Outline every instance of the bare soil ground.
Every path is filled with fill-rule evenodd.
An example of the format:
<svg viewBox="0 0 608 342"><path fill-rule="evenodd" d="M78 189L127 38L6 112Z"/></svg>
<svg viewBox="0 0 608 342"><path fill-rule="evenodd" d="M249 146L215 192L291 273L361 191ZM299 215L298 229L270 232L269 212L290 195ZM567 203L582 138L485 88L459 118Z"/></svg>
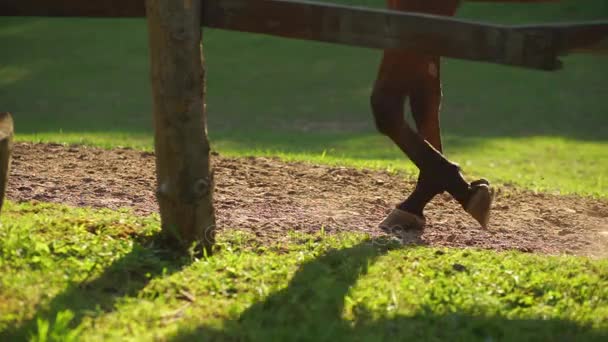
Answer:
<svg viewBox="0 0 608 342"><path fill-rule="evenodd" d="M280 239L288 231L315 232L324 227L326 232L357 231L377 236L384 234L376 226L393 207L413 189L414 182L402 176L380 171L361 170L297 163L286 163L274 158L225 158L214 154L216 188L215 197L219 229L238 229L250 231L261 239ZM483 230L446 194L437 196L426 210L427 225L421 237L421 243L436 246L471 247L500 250L513 250L549 254L572 254L596 257L608 257L608 201L574 196L556 196L503 187L498 189L489 230ZM126 149L106 150L88 147L47 144L18 143L15 147L12 173L9 183L8 198L16 202L33 200L64 203L68 205L112 208L131 207L137 215L145 215L157 211L155 196L154 155L150 153Z"/></svg>

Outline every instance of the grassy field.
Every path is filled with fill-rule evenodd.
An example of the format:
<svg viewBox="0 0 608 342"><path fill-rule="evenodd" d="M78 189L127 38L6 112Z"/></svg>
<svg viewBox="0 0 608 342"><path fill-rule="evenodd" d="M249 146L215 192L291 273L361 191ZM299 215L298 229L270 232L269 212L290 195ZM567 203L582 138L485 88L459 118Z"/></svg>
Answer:
<svg viewBox="0 0 608 342"><path fill-rule="evenodd" d="M211 30L206 30L204 35L208 72L209 133L214 148L225 155L280 155L288 159L414 171L413 165L384 137L375 132L368 99L380 55L378 51ZM573 56L565 59L566 70L550 73L445 59L443 66L445 97L442 120L447 155L460 164L468 174L539 190L608 196L607 158L602 158L607 147L608 104L604 97L607 88L608 58ZM0 55L0 107L15 113L19 140L55 141L108 146L123 145L151 149L151 115L146 28L144 20L35 19L1 18L0 23L0 43L11 51ZM478 20L509 23L603 19L608 18L608 4L602 0L565 1L561 4L515 5L467 4L459 16ZM384 1L341 1L366 5L382 5Z"/></svg>
<svg viewBox="0 0 608 342"><path fill-rule="evenodd" d="M201 340L287 340L570 341L608 341L608 261L567 256L551 257L519 253L400 246L391 241L352 234L335 236L290 234L271 245L261 245L255 238L224 229L214 257L198 259L174 254L160 247L158 216L137 217L126 211L77 209L59 205L8 202L0 224L0 341ZM378 51L217 31L205 30L205 49L208 66L209 131L214 149L225 155L278 155L285 159L415 172L413 167L389 141L375 132L367 100L380 56ZM532 189L608 197L608 104L606 100L608 59L588 56L566 57L566 70L548 73L444 59L443 131L449 156L471 174ZM0 109L15 113L18 140L82 143L106 147L127 146L149 150L152 145L146 26L144 20L101 20L0 18ZM467 4L459 16L479 20L510 23L608 18L608 3L604 0L572 0L546 6ZM343 1L380 7L385 1Z"/></svg>
<svg viewBox="0 0 608 342"><path fill-rule="evenodd" d="M198 260L185 256L180 257L160 248L157 243L158 218L137 218L126 212L96 211L41 204L9 204L4 222L0 227L0 341L16 341L28 338L39 341L165 340L172 341L213 340L292 341L390 340L453 341L602 341L608 337L608 260L593 261L575 257L543 257L530 254L401 246L388 240L367 238L360 235L290 235L270 245L260 245L251 237L235 233L221 234L215 256Z"/></svg>

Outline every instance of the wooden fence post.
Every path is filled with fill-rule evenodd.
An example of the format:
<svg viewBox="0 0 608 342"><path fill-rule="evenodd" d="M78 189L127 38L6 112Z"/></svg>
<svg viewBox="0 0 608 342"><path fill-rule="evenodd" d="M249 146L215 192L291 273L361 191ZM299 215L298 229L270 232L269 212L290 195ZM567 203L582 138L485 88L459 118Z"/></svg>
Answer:
<svg viewBox="0 0 608 342"><path fill-rule="evenodd" d="M205 105L205 74L201 40L201 0L147 0L146 5L149 39L154 116L157 183L157 199L159 203L163 232L179 243L182 248L190 248L194 242L210 253L215 240L215 216L213 204L213 174L209 157L210 149L207 135Z"/></svg>
<svg viewBox="0 0 608 342"><path fill-rule="evenodd" d="M10 163L12 146L13 128L13 120L10 113L4 112L0 112L0 214L1 212L6 190L10 168Z"/></svg>

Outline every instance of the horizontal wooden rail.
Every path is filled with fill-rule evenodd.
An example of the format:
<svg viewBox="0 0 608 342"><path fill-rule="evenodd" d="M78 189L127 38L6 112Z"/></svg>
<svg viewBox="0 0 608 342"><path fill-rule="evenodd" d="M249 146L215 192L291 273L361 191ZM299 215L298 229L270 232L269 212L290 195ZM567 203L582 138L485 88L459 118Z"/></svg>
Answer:
<svg viewBox="0 0 608 342"><path fill-rule="evenodd" d="M31 16L54 17L119 17L131 17L133 18L145 16L145 0L2 0L0 3L0 16ZM469 2L530 2L530 0L465 0ZM225 0L203 0L208 3L215 2L221 3ZM556 2L560 0L538 0L536 1ZM252 3L257 0L251 0ZM296 0L292 2L300 2Z"/></svg>
<svg viewBox="0 0 608 342"><path fill-rule="evenodd" d="M0 0L0 16L29 16L52 17L97 17L101 18L114 17L118 18L123 17L145 17L145 0Z"/></svg>
<svg viewBox="0 0 608 342"><path fill-rule="evenodd" d="M561 55L566 55L572 53L608 54L608 21L589 21L591 22L577 23L551 24L533 25L512 26L513 29L523 32L545 32L551 35L555 50Z"/></svg>
<svg viewBox="0 0 608 342"><path fill-rule="evenodd" d="M282 0L205 0L203 8L203 25L213 28L263 34L291 38L382 49L407 49L426 54L545 70L554 70L559 68L558 56L573 52L595 53L606 50L608 31L608 21L589 23L515 26L495 25L438 16L306 1ZM0 16L123 17L145 17L144 0L1 0L0 5Z"/></svg>
<svg viewBox="0 0 608 342"><path fill-rule="evenodd" d="M239 31L267 34L284 37L384 49L407 49L430 55L438 55L455 58L549 70L558 68L556 52L552 50L551 33L546 31L530 32L511 29L505 26L484 24L432 15L408 13L394 11L300 1L270 0L228 0L208 1L204 20L206 26Z"/></svg>

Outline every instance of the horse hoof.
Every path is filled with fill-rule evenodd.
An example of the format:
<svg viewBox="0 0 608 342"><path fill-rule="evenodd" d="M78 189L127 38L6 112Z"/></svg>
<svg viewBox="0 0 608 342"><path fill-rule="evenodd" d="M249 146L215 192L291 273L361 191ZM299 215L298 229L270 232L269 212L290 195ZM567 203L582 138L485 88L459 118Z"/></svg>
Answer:
<svg viewBox="0 0 608 342"><path fill-rule="evenodd" d="M485 185L490 186L490 182L488 180L481 178L483 179L481 179L471 182L470 186L474 188L475 187L482 185Z"/></svg>
<svg viewBox="0 0 608 342"><path fill-rule="evenodd" d="M465 210L468 213L480 224L482 228L487 229L489 221L491 206L495 192L490 188L488 184L482 183L478 183L486 180L481 180L472 183L472 188L473 194L466 205Z"/></svg>
<svg viewBox="0 0 608 342"><path fill-rule="evenodd" d="M394 208L389 215L379 224L379 228L388 233L393 233L402 231L421 230L423 229L426 223L425 218L408 212L398 208Z"/></svg>

